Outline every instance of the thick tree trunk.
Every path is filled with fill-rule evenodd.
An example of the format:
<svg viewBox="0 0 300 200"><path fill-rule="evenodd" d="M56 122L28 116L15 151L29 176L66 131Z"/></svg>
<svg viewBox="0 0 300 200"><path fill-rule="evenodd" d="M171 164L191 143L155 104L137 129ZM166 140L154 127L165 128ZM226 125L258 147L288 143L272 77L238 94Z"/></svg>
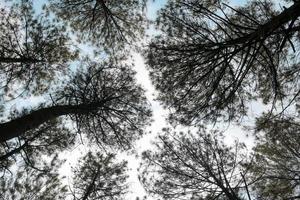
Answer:
<svg viewBox="0 0 300 200"><path fill-rule="evenodd" d="M32 58L28 58L24 57L20 58L4 57L0 57L0 63L35 63L42 62L42 60L40 60Z"/></svg>
<svg viewBox="0 0 300 200"><path fill-rule="evenodd" d="M42 108L31 113L16 119L10 121L5 123L0 124L0 142L4 142L8 140L19 136L23 134L27 131L36 128L42 124L52 119L54 119L60 116L71 114L84 114L96 109L104 105L107 100L101 101L95 103L75 105L62 105L54 106L46 108Z"/></svg>

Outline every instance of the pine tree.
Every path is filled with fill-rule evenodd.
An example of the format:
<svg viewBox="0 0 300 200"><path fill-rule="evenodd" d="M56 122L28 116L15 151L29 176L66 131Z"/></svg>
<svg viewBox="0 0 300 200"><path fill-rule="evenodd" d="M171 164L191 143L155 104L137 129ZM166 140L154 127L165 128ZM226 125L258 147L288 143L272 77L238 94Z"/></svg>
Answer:
<svg viewBox="0 0 300 200"><path fill-rule="evenodd" d="M234 119L239 119L247 114L247 108L249 101L260 99L265 103L275 104L282 101L286 106L298 100L299 90L298 82L299 60L297 53L299 49L299 30L300 3L296 1L288 7L283 9L278 9L272 1L252 1L243 6L233 7L222 1L204 1L194 0L186 1L170 0L157 19L158 28L162 33L152 40L147 51L147 61L151 72L151 76L156 87L160 92L159 99L168 107L174 108L174 115L170 115L171 119L187 125L204 120L212 121L221 120L230 121Z"/></svg>

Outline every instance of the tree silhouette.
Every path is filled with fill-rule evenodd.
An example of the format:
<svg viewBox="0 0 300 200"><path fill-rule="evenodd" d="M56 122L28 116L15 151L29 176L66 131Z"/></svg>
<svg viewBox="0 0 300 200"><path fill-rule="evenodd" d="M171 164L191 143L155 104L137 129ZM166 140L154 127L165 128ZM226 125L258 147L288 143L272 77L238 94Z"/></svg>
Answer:
<svg viewBox="0 0 300 200"><path fill-rule="evenodd" d="M226 121L239 118L247 114L247 103L258 98L263 99L264 103L273 103L277 101L295 101L299 93L298 81L299 65L299 60L297 52L299 47L299 28L300 4L297 0L289 7L279 11L271 1L252 1L244 6L235 8L221 1L200 1L196 0L186 1L176 1L170 0L165 8L161 11L157 21L158 26L162 33L152 40L148 50L147 60L155 86L160 92L159 98L165 105L174 109L175 114L170 117L186 125L203 119L208 120L214 120L222 119Z"/></svg>
<svg viewBox="0 0 300 200"><path fill-rule="evenodd" d="M61 124L63 124L61 119L57 119L48 122L40 126L36 129L26 132L26 134L20 136L16 139L1 143L0 150L0 173L7 173L14 169L15 165L20 166L21 163L31 168L43 171L42 167L40 167L44 157L50 157L54 155L58 154L68 149L73 146L76 140L75 134L68 129Z"/></svg>
<svg viewBox="0 0 300 200"><path fill-rule="evenodd" d="M226 146L222 143L221 138L214 133L211 135L201 131L192 136L192 133L186 134L183 133L179 136L170 136L170 130L166 129L164 135L159 136L160 141L155 143L157 150L156 152L150 151L144 152L143 156L142 171L140 179L148 193L159 195L164 199L222 199L239 200L243 199L241 192L247 193L246 190L250 184L242 180L246 173L240 173L242 161L242 153L243 145L238 143L233 147Z"/></svg>
<svg viewBox="0 0 300 200"><path fill-rule="evenodd" d="M145 1L135 0L120 1L116 0L94 0L82 1L78 0L72 1L65 0L61 1L55 0L50 0L50 7L57 15L59 17L69 24L73 31L78 35L80 40L91 42L99 48L103 48L108 51L112 49L116 50L123 46L126 43L131 44L141 38L141 36L144 32L145 24L145 14L143 9L145 6Z"/></svg>
<svg viewBox="0 0 300 200"><path fill-rule="evenodd" d="M298 189L300 185L300 178L299 174L300 170L300 146L299 142L300 140L299 127L300 125L298 121L291 117L280 118L276 117L271 118L268 116L263 116L257 120L257 126L256 130L258 139L258 143L254 149L254 161L251 165L251 173L254 178L261 177L259 181L254 184L254 189L258 195L257 199L295 199L299 198L299 194Z"/></svg>
<svg viewBox="0 0 300 200"><path fill-rule="evenodd" d="M127 169L127 162L123 162L115 163L115 159L114 155L110 154L106 156L102 154L89 152L84 157L80 159L77 166L73 170L73 175L72 184L68 186L61 182L61 178L57 172L57 170L61 163L56 156L53 157L51 163L45 164L43 170L38 170L26 166L26 165L19 167L15 173L11 174L4 173L1 175L0 188L0 200L12 200L31 199L35 200L42 199L48 200L57 199L57 200L70 199L86 200L91 199L124 199L128 186L126 182L127 177L126 173Z"/></svg>
<svg viewBox="0 0 300 200"><path fill-rule="evenodd" d="M70 115L71 119L78 124L78 131L85 133L91 138L98 143L104 143L116 146L121 146L124 148L128 148L133 140L142 135L142 127L147 124L150 114L149 106L143 94L142 88L135 84L134 73L128 65L124 65L111 63L95 63L88 60L80 64L86 66L86 70L78 71L64 89L58 91L54 101L55 105L40 108L36 110L20 116L7 122L0 124L0 133L1 131L0 141L3 142L22 135L28 131L37 128L42 124L61 116Z"/></svg>
<svg viewBox="0 0 300 200"><path fill-rule="evenodd" d="M53 0L45 1L40 15L32 0L19 0L0 5L0 185L0 200L71 199L77 200L100 199L124 199L127 192L127 162L117 162L116 156L111 153L132 148L135 141L144 135L144 128L150 123L151 111L142 87L136 83L133 67L128 60L128 53L143 37L148 24L146 17L147 0ZM139 179L149 194L165 199L241 200L248 199L299 199L300 173L298 104L300 91L299 84L300 2L287 0L282 8L278 2L269 0L256 0L234 7L224 1L168 0L166 5L160 12L156 23L159 30L145 51L151 77L159 93L158 99L171 111L170 121L188 126L205 123L237 120L248 114L248 106L251 102L261 100L272 107L256 119L255 130L256 142L253 151L249 152L242 143L236 142L230 146L225 144L220 130L206 130L203 125L198 131L176 132L166 128L159 136L154 148L144 152ZM81 142L88 153L72 168L74 173L67 186L58 171L63 161L58 156L75 147ZM27 105L20 109L18 104L28 97L42 97L44 101L36 105ZM89 46L78 51L77 45Z"/></svg>
<svg viewBox="0 0 300 200"><path fill-rule="evenodd" d="M77 57L77 53L70 50L69 38L65 32L65 28L62 26L46 18L42 15L36 16L31 5L27 3L23 3L19 5L15 5L9 9L4 8L0 10L0 38L1 42L0 49L0 80L1 94L13 97L20 95L26 92L30 94L38 94L43 92L50 87L49 81L51 83L57 74L61 74L66 71L70 61ZM15 89L17 86L18 90Z"/></svg>
<svg viewBox="0 0 300 200"><path fill-rule="evenodd" d="M126 162L114 163L114 156L112 155L105 156L99 153L94 154L90 152L79 162L79 166L74 169L74 178L72 192L72 196L76 199L81 200L96 199L111 200L120 199L124 199L124 195L127 191L127 187L126 181L127 177L126 172Z"/></svg>
<svg viewBox="0 0 300 200"><path fill-rule="evenodd" d="M66 187L62 185L61 178L57 172L58 167L60 166L61 162L56 159L58 158L54 156L49 164L41 171L25 166L20 166L16 171L11 174L1 173L0 186L0 200L25 200L29 199L36 200L44 199L46 200L61 199L65 199L66 195L67 189Z"/></svg>
<svg viewBox="0 0 300 200"><path fill-rule="evenodd" d="M45 10L54 13L43 13L38 15L34 12L33 1L22 0L14 2L1 10L0 23L0 89L1 108L0 140L0 172L1 178L0 199L64 199L69 196L58 172L58 167L63 161L58 159L58 155L78 143L82 135L89 143L88 150L95 151L97 145L103 150L126 150L132 147L132 142L142 136L144 127L148 124L151 114L150 107L144 95L144 90L135 81L135 72L131 69L133 65L125 63L126 58L121 52L125 44L129 46L144 33L145 22L143 9L144 3L139 1L102 1L78 2L77 7L73 7L73 3L66 1L49 1L50 9ZM114 156L105 157L99 154L89 153L74 169L73 187L72 191L76 199L89 199L93 198L110 199L121 199L126 191L126 162L116 164L112 162ZM106 50L106 54L95 54L93 59L101 62L93 61L78 54L83 52L74 51L73 39L76 35L81 42L90 41L99 51ZM18 98L16 102L21 102L26 96L39 96L45 97L45 101L36 106L28 106L21 110L15 109L11 106L9 101ZM70 28L74 31L71 38L65 32L70 32ZM113 56L109 56L108 52L114 52ZM88 7L93 5L93 11ZM87 28L85 22L90 25Z"/></svg>

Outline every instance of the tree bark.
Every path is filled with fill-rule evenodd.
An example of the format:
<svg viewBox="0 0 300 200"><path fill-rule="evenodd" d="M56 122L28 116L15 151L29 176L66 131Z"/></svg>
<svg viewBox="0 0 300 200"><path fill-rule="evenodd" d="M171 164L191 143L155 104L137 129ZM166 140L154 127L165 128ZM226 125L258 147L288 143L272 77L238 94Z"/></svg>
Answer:
<svg viewBox="0 0 300 200"><path fill-rule="evenodd" d="M112 98L88 104L70 105L60 105L44 108L31 112L31 113L4 123L0 124L0 142L4 142L13 138L23 135L27 131L36 128L42 124L52 119L54 119L60 116L71 114L84 114L103 106L107 101L112 99Z"/></svg>

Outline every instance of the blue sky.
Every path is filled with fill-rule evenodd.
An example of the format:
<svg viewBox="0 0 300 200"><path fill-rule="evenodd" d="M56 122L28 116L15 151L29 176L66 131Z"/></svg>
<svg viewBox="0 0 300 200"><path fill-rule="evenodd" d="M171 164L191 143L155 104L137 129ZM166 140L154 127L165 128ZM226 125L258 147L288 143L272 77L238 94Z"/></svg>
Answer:
<svg viewBox="0 0 300 200"><path fill-rule="evenodd" d="M148 5L147 10L147 17L151 20L155 20L155 19L157 16L157 11L165 5L167 1L165 0L155 0L157 1L150 0L147 5Z"/></svg>

